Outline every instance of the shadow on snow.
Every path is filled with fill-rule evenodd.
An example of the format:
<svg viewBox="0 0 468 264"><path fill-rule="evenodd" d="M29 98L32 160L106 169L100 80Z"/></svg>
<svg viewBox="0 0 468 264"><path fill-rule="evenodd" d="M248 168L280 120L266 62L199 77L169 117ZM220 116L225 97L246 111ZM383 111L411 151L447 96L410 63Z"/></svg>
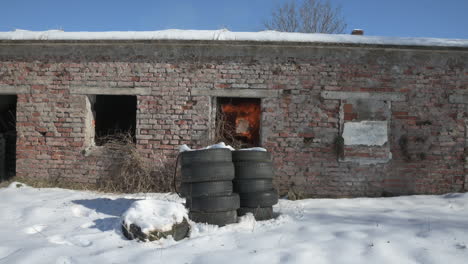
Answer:
<svg viewBox="0 0 468 264"><path fill-rule="evenodd" d="M116 230L116 232L120 234L120 222L121 216L131 205L131 204L140 199L130 199L120 198L116 199L102 198L98 198L94 199L89 199L75 200L71 202L81 205L98 213L105 214L111 217L102 218L94 220L94 225L89 228L95 228L103 232L107 231Z"/></svg>

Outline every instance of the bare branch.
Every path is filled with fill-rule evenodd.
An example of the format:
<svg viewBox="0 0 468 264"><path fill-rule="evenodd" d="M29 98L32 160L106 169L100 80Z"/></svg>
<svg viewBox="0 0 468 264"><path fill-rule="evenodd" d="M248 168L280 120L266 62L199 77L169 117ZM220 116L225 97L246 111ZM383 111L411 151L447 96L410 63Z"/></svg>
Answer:
<svg viewBox="0 0 468 264"><path fill-rule="evenodd" d="M319 33L343 33L346 27L346 24L341 14L341 8L339 7L333 8L329 0L289 0L272 11L271 19L264 23L265 27L270 30L274 30L288 32Z"/></svg>
<svg viewBox="0 0 468 264"><path fill-rule="evenodd" d="M298 31L299 26L299 22L297 16L295 0L291 0L278 7L273 11L271 20L265 22L264 25L267 29L271 30L275 30L287 32L294 32Z"/></svg>

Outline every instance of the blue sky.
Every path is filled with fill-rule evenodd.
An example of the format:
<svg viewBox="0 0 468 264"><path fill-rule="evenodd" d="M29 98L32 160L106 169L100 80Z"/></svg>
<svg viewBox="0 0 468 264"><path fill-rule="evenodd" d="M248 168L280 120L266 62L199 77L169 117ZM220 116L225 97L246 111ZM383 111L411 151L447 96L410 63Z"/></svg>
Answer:
<svg viewBox="0 0 468 264"><path fill-rule="evenodd" d="M33 30L62 29L66 31L106 31L119 30L124 31L157 30L173 28L186 29L214 29L227 28L232 31L259 31L264 29L263 22L281 0L233 0L229 1L215 0L114 0L110 1L102 0L0 0L0 31L10 31L18 28ZM342 12L348 25L347 32L355 28L365 29L365 35L416 37L462 38L468 39L468 0L332 0L332 3L342 5Z"/></svg>

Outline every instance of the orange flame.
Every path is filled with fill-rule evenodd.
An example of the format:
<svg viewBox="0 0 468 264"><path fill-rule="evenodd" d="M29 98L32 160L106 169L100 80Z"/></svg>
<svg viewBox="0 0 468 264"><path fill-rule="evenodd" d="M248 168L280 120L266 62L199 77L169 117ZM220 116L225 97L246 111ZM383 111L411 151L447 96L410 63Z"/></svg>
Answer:
<svg viewBox="0 0 468 264"><path fill-rule="evenodd" d="M222 105L222 109L223 113L235 115L236 133L237 135L245 137L250 140L251 140L254 135L254 133L258 132L260 124L260 105L253 103L245 103L238 105L228 104Z"/></svg>

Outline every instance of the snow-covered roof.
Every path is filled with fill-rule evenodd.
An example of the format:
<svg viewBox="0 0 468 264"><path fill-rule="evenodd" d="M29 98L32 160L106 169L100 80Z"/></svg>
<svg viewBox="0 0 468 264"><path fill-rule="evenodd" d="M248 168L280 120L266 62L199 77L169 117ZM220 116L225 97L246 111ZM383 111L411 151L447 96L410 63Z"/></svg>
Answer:
<svg viewBox="0 0 468 264"><path fill-rule="evenodd" d="M19 30L8 32L0 32L0 40L178 40L231 41L252 41L275 42L290 42L323 43L362 44L385 45L422 46L457 47L468 47L468 39L417 38L409 37L387 37L340 34L300 33L292 33L272 31L250 32L232 32L225 29L219 30L187 30L170 29L158 31L121 31L99 32L67 32L60 30L37 31Z"/></svg>

